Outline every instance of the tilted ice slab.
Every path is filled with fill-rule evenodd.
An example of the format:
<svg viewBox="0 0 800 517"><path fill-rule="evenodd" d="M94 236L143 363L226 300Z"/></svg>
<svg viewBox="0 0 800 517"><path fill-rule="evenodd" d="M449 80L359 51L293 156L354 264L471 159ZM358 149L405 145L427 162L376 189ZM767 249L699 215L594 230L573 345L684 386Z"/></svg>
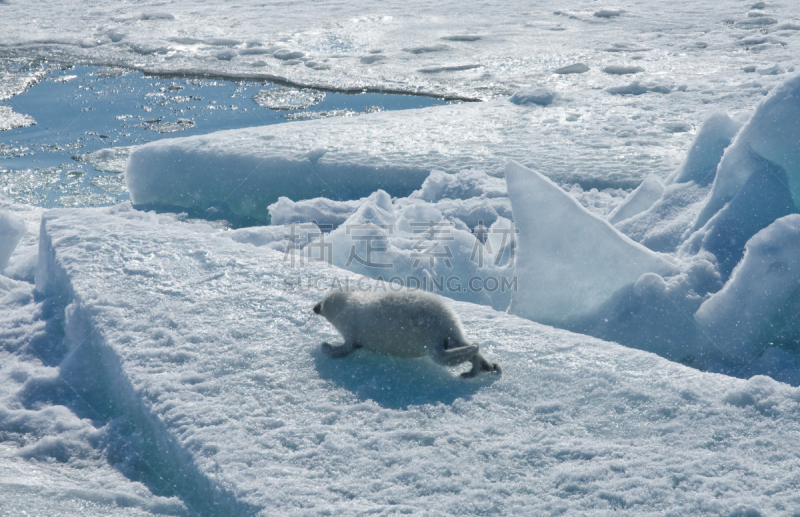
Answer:
<svg viewBox="0 0 800 517"><path fill-rule="evenodd" d="M766 161L783 170L786 175L785 181L796 206L800 206L800 123L800 75L797 75L772 91L756 109L755 113L739 132L730 147L726 150L719 163L709 200L695 223L694 229L699 229L746 185L752 174L763 168L762 162Z"/></svg>
<svg viewBox="0 0 800 517"><path fill-rule="evenodd" d="M266 221L268 205L284 196L293 201L318 197L344 200L364 198L380 188L395 196L405 197L420 188L433 169L453 173L466 169L478 169L500 177L509 158L524 164L535 162L557 182L580 183L585 187L635 187L648 173L664 177L678 164L677 141L660 141L644 156L630 153L629 142L600 135L563 132L546 125L549 118L567 116L570 106L518 106L504 100L484 103L470 103L396 112L384 112L218 132L207 135L161 140L141 146L130 154L125 177L133 203L205 208L215 203L224 203L235 213ZM626 115L626 107L605 113L610 122ZM587 129L597 121L572 123ZM651 123L639 121L645 129L651 129Z"/></svg>
<svg viewBox="0 0 800 517"><path fill-rule="evenodd" d="M731 119L726 113L717 111L710 114L702 124L680 168L675 174L671 182L682 183L692 181L704 186L713 182L715 177L718 165L726 149L741 128L743 123Z"/></svg>
<svg viewBox="0 0 800 517"><path fill-rule="evenodd" d="M649 250L618 231L607 221L589 212L576 200L547 178L535 171L511 162L506 168L506 178L516 225L519 230L516 270L520 285L519 291L513 294L510 311L518 315L547 324L563 326L590 316L622 289L633 285L640 276L646 273L673 274L677 272L677 266L669 257Z"/></svg>
<svg viewBox="0 0 800 517"><path fill-rule="evenodd" d="M0 210L0 271L5 269L14 250L27 230L24 220L6 210Z"/></svg>
<svg viewBox="0 0 800 517"><path fill-rule="evenodd" d="M184 223L158 224L158 218L124 207L48 212L43 222L37 288L65 304L66 345L72 350L60 368L61 377L99 411L120 410L139 426L157 489L169 488L202 515L283 515L424 513L434 515L553 513L617 510L725 515L746 511L779 512L800 504L795 466L800 392L762 376L745 381L694 370L639 351L558 330L470 304L454 304L470 336L505 368L502 377L466 381L427 360L399 360L360 351L337 362L319 353L319 342L338 339L331 327L309 314L322 291L288 290L283 277L303 275L321 289L348 273L314 264L292 269L282 254L191 231Z"/></svg>
<svg viewBox="0 0 800 517"><path fill-rule="evenodd" d="M658 200L662 198L665 190L663 184L655 177L649 176L607 216L610 224L616 224L645 211L654 205Z"/></svg>

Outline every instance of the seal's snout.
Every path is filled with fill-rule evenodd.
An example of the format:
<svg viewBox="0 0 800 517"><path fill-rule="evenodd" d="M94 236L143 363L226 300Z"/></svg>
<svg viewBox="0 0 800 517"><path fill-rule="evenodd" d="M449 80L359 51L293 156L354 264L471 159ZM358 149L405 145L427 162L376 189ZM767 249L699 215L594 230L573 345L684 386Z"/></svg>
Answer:
<svg viewBox="0 0 800 517"><path fill-rule="evenodd" d="M318 302L312 309L315 314L320 314L321 312L321 310L322 302Z"/></svg>

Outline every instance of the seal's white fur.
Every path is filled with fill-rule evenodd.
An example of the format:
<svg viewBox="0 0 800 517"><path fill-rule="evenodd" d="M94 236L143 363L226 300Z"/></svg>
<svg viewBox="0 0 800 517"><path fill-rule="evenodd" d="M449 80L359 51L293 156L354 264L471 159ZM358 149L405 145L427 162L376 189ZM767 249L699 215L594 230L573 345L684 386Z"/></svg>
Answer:
<svg viewBox="0 0 800 517"><path fill-rule="evenodd" d="M478 345L469 343L465 336L458 316L436 295L422 291L403 290L396 292L333 291L314 307L314 312L325 317L343 336L345 344L336 348L324 342L323 351L329 356L335 358L344 357L356 349L363 348L376 352L399 357L419 357L427 354L441 365L452 366L468 361L472 362L472 370L462 375L469 377L477 375L480 371L500 372L499 365L488 362L479 352Z"/></svg>

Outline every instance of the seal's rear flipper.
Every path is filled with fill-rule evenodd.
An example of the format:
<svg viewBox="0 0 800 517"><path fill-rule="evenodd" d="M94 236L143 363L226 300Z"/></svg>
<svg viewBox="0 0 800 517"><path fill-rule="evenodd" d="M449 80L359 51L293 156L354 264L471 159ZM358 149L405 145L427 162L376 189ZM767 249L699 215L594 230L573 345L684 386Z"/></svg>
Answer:
<svg viewBox="0 0 800 517"><path fill-rule="evenodd" d="M480 353L476 353L472 360L472 364L473 366L471 370L460 375L465 378L471 378L476 376L482 372L487 372L501 374L502 370L498 363L491 363L484 358Z"/></svg>
<svg viewBox="0 0 800 517"><path fill-rule="evenodd" d="M445 366L454 366L470 360L478 353L478 346L469 344L453 348L437 347L433 350L429 349L429 352L434 361Z"/></svg>

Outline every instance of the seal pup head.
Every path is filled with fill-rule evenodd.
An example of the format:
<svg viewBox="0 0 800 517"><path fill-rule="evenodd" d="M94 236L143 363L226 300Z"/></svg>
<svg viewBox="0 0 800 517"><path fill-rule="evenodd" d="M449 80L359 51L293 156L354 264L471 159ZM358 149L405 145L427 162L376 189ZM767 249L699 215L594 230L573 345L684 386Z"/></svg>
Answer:
<svg viewBox="0 0 800 517"><path fill-rule="evenodd" d="M347 304L348 294L347 292L335 291L329 294L321 301L314 306L312 310L315 314L324 316L329 321L333 321Z"/></svg>

